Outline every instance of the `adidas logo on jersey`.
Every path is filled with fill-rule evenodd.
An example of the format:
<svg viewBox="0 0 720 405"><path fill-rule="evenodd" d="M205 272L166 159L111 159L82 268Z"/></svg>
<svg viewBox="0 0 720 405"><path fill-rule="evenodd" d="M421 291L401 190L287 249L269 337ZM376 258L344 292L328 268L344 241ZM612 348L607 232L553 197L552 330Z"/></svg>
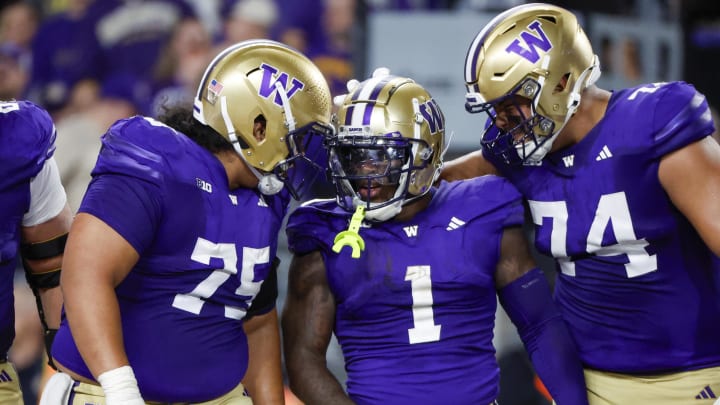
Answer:
<svg viewBox="0 0 720 405"><path fill-rule="evenodd" d="M710 399L717 398L717 397L709 385L703 388L698 395L695 396L695 399Z"/></svg>
<svg viewBox="0 0 720 405"><path fill-rule="evenodd" d="M448 231L456 230L457 229L465 224L466 222L459 219L455 217L452 217L446 229Z"/></svg>
<svg viewBox="0 0 720 405"><path fill-rule="evenodd" d="M416 237L418 233L418 225L411 225L413 226L408 226L403 228L403 229L408 237Z"/></svg>
<svg viewBox="0 0 720 405"><path fill-rule="evenodd" d="M604 145L602 149L596 158L596 161L599 161L607 159L613 156L607 145Z"/></svg>
<svg viewBox="0 0 720 405"><path fill-rule="evenodd" d="M13 381L11 377L9 375L5 370L1 370L3 371L0 371L0 383L10 382Z"/></svg>
<svg viewBox="0 0 720 405"><path fill-rule="evenodd" d="M228 195L232 204L232 205L237 206L238 204L237 196L233 195Z"/></svg>

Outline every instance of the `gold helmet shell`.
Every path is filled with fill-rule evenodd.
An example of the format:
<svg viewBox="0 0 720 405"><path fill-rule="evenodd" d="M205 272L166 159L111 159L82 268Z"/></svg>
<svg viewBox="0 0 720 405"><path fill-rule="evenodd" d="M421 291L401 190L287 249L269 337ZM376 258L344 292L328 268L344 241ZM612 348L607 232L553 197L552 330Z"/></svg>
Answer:
<svg viewBox="0 0 720 405"><path fill-rule="evenodd" d="M498 15L479 32L468 49L465 62L466 108L471 113L489 111L493 105L512 95L518 95L532 100L533 113L538 117L530 122L536 136L535 145L546 144L547 150L531 151L527 155L539 160L549 151L552 141L578 107L582 91L596 81L600 75L598 60L585 33L574 14L567 10L550 4L532 3L512 8Z"/></svg>
<svg viewBox="0 0 720 405"><path fill-rule="evenodd" d="M387 70L377 69L372 78L358 84L345 96L337 113L337 133L330 145L330 164L331 174L338 190L338 203L351 212L358 204L366 205L366 217L373 220L386 220L397 214L405 204L427 193L436 179L442 166L445 149L445 118L439 106L428 91L411 79L390 75ZM342 155L352 148L381 150L388 157L403 155L403 164L393 173L386 173L398 185L395 195L388 201L377 203L364 202L353 186L353 182L363 181L362 176L353 176L347 168L350 158L343 160Z"/></svg>
<svg viewBox="0 0 720 405"><path fill-rule="evenodd" d="M194 104L194 116L198 121L211 127L232 143L238 152L259 176L265 173L274 173L282 179L288 160L304 152L290 134L311 129L323 133L333 132L330 122L331 112L331 96L327 82L321 72L306 56L284 44L269 40L249 40L231 46L217 55L205 71L197 92ZM264 122L264 132L255 130L258 122Z"/></svg>

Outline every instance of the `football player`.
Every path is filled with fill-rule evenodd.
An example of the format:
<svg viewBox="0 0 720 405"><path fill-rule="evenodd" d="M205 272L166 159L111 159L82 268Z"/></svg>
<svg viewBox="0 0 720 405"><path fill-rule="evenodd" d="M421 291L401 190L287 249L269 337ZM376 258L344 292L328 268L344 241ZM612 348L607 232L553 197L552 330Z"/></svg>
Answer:
<svg viewBox="0 0 720 405"><path fill-rule="evenodd" d="M28 283L36 297L41 322L45 332L45 342L48 352L60 322L62 295L59 287L62 256L72 217L60 179L57 165L54 159L56 133L54 125L47 111L29 101L2 101L0 105L0 157L4 173L0 179L0 404L23 405L23 399L17 373L6 357L15 337L15 321L13 293L15 268L20 254Z"/></svg>
<svg viewBox="0 0 720 405"><path fill-rule="evenodd" d="M287 226L288 244L295 257L290 265L288 294L282 317L285 356L291 388L303 402L315 404L493 404L499 392L499 371L492 342L497 295L520 332L533 363L559 404L587 404L581 365L573 343L553 302L545 275L535 266L522 232L523 211L520 195L507 180L496 176L432 186L443 163L445 122L439 106L426 90L411 79L389 75L381 68L369 79L352 87L338 111L338 134L329 141L329 165L336 192L336 200L315 200L302 205L290 215ZM348 375L347 394L325 365L326 351L333 332L341 345Z"/></svg>
<svg viewBox="0 0 720 405"><path fill-rule="evenodd" d="M691 85L683 82L654 83L609 92L594 85L600 74L598 59L575 16L563 8L545 4L527 4L510 9L494 18L473 40L466 57L465 80L467 86L466 109L471 113L488 113L490 122L482 136L482 149L451 162L443 169L443 179L467 178L487 173L500 173L517 187L529 205L535 227L535 242L539 251L555 258L558 271L554 297L580 350L591 404L643 404L712 403L720 393L720 272L720 146L710 137L714 127L706 98Z"/></svg>
<svg viewBox="0 0 720 405"><path fill-rule="evenodd" d="M222 52L207 67L198 90L193 109L168 109L159 122L141 115L117 121L102 138L102 148L68 242L62 281L66 314L53 347L53 356L62 372L49 382L42 399L52 403L125 405L149 402L176 403L282 403L283 391L276 303L277 286L274 262L278 235L291 195L299 198L314 167L313 153L323 153L322 139L334 130L330 123L331 100L328 85L319 70L302 54L282 44L262 39L238 43Z"/></svg>

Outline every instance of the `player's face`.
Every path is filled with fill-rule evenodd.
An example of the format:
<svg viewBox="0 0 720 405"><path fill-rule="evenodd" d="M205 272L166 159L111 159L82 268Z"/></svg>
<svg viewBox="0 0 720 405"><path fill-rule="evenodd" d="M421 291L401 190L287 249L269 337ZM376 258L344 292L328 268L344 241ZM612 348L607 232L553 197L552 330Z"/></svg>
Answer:
<svg viewBox="0 0 720 405"><path fill-rule="evenodd" d="M346 175L357 178L352 183L356 191L363 200L375 203L385 202L392 198L398 185L399 177L397 170L401 168L403 163L401 159L394 159L390 158L386 150L380 149L352 149L352 158L345 166Z"/></svg>
<svg viewBox="0 0 720 405"><path fill-rule="evenodd" d="M517 141L530 131L526 124L527 118L531 116L531 100L518 96L506 98L500 103L494 106L496 114L495 123L498 128L505 132L509 132L513 134L513 138Z"/></svg>
<svg viewBox="0 0 720 405"><path fill-rule="evenodd" d="M364 201L369 201L373 203L378 203L388 201L394 194L398 184L392 181L388 175L383 177L378 177L366 180L358 180L355 186L358 193ZM360 175L371 176L385 174L392 166L399 168L401 165L400 161L395 160L390 162L366 162L360 163L357 167L357 173Z"/></svg>

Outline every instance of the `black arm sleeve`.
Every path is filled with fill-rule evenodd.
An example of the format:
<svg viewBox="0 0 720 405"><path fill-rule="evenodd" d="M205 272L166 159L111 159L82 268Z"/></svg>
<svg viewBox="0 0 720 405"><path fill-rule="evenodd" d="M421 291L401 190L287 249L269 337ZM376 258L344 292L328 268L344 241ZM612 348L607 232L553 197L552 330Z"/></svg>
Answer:
<svg viewBox="0 0 720 405"><path fill-rule="evenodd" d="M276 256L273 261L272 267L267 277L264 281L259 292L253 301L250 308L249 307L245 320L249 319L255 316L264 314L270 311L275 307L278 294L277 270L281 261Z"/></svg>

